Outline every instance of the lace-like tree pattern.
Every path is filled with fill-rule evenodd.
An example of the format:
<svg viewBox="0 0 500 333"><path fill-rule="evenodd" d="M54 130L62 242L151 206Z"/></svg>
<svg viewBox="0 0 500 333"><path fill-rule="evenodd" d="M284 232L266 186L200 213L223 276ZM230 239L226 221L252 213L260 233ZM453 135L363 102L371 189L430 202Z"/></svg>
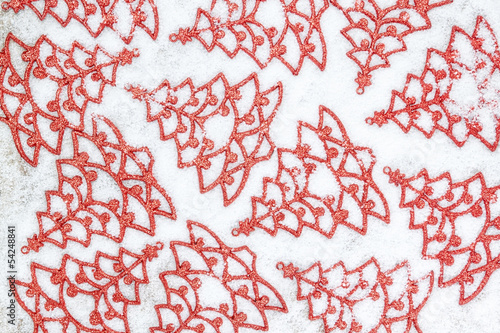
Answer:
<svg viewBox="0 0 500 333"><path fill-rule="evenodd" d="M456 284L460 284L460 304L464 304L470 301L478 295L484 287L492 273L500 266L500 201L498 197L500 193L500 186L490 188L486 186L483 176L480 172L466 181L453 183L449 174L445 173L435 178L430 178L425 169L413 177L407 177L398 170L394 171L387 167L384 171L390 176L390 182L401 187L401 197L400 208L410 208L410 229L423 230L423 246L422 253L424 258L440 260L440 267L439 287L446 287Z"/></svg>
<svg viewBox="0 0 500 333"><path fill-rule="evenodd" d="M5 11L11 9L16 13L28 7L42 20L50 16L65 28L71 21L75 20L82 24L94 38L100 35L103 30L107 28L111 29L116 32L125 43L130 43L134 36L137 27L143 30L155 40L157 38L159 26L159 19L155 0L10 0L3 2L2 7Z"/></svg>
<svg viewBox="0 0 500 333"><path fill-rule="evenodd" d="M261 228L272 235L276 235L279 229L285 230L297 237L300 236L304 227L312 228L328 238L332 238L338 225L344 225L362 234L366 234L369 215L389 224L389 210L385 198L374 182L371 175L376 160L369 148L355 146L350 140L341 122L333 112L321 105L319 123L316 127L307 123L299 122L298 131L298 143L295 149L278 148L279 167L276 178L264 178L263 197L252 197L252 218L239 222L239 227L232 232L236 236L242 233L248 235L257 228Z"/></svg>
<svg viewBox="0 0 500 333"><path fill-rule="evenodd" d="M57 46L45 36L40 37L33 47L27 45L10 33L6 39L4 48L0 53L0 108L2 112L0 120L10 127L16 147L22 157L33 166L37 165L41 147L54 154L59 154L65 129L83 130L85 113L88 103L101 103L105 86L115 84L116 72L119 66L130 64L138 54L134 51L124 50L116 56L109 54L97 45L93 51L87 50L77 42L73 43L70 50L65 50Z"/></svg>
<svg viewBox="0 0 500 333"><path fill-rule="evenodd" d="M38 212L39 233L28 240L28 245L22 248L22 252L37 251L48 242L62 248L66 248L68 241L76 242L88 247L93 235L100 235L121 243L128 227L152 236L155 234L156 218L162 216L172 219L176 218L175 210L165 190L157 183L152 171L154 160L148 148L133 148L125 142L121 134L108 119L93 119L93 135L75 131L72 133L74 150L74 156L70 159L57 160L57 170L59 178L58 190L46 192L47 208L46 212Z"/></svg>
<svg viewBox="0 0 500 333"><path fill-rule="evenodd" d="M127 310L130 305L137 305L141 303L139 289L142 284L148 284L149 280L146 268L146 263L159 256L157 252L163 248L163 244L159 243L155 246L147 245L140 255L121 248L117 257L98 251L94 263L88 263L64 254L60 268L51 268L35 263L31 263L31 282L24 282L16 281L16 298L20 305L30 316L34 322L34 332L60 332L99 333L103 332L116 333L123 333L130 332L127 314Z"/></svg>
<svg viewBox="0 0 500 333"><path fill-rule="evenodd" d="M372 72L381 68L386 68L390 66L389 57L393 54L407 50L406 44L404 40L406 36L415 32L430 29L431 25L428 13L431 9L451 3L454 0L391 0L387 1L373 0L331 0L332 4L343 12L350 24L340 31L353 47L346 55L359 66L360 70L355 81L358 85L357 92L362 94L367 86L371 85Z"/></svg>
<svg viewBox="0 0 500 333"><path fill-rule="evenodd" d="M320 262L303 271L291 264L285 266L282 262L277 265L278 269L282 270L285 278L296 279L298 289L297 300L307 300L309 307L309 320L323 320L325 332L379 332L383 329L388 332L422 332L418 325L417 318L420 311L424 306L432 290L433 284L433 272L418 280L410 279L410 268L407 262L403 262L387 272L381 270L376 260L373 258L361 266L351 271L347 271L342 261L324 271Z"/></svg>
<svg viewBox="0 0 500 333"><path fill-rule="evenodd" d="M279 21L266 23L258 21L259 14L266 10L261 10L261 6L267 0L257 0L253 1L239 0L234 2L227 0L212 0L210 10L198 9L196 19L192 28L181 28L178 33L170 36L172 42L180 41L184 44L190 41L194 38L200 41L209 52L218 47L231 58L235 57L240 51L250 56L261 68L265 67L275 58L282 62L294 75L298 74L306 57L323 71L325 67L327 58L325 41L320 24L321 16L329 6L328 0L280 0L281 11L276 13L268 14Z"/></svg>
<svg viewBox="0 0 500 333"><path fill-rule="evenodd" d="M227 247L209 228L197 223L189 221L190 243L177 241L171 242L170 248L173 252L176 264L176 269L172 271L166 271L160 274L160 278L165 288L167 296L167 303L155 306L159 321L159 326L150 329L151 333L206 332L239 332L239 328L248 328L261 331L267 331L269 327L265 311L272 311L287 312L286 304L276 289L256 273L256 255L245 246L236 248Z"/></svg>
<svg viewBox="0 0 500 333"><path fill-rule="evenodd" d="M178 151L178 168L196 167L201 192L205 193L220 185L225 206L230 204L241 194L253 165L271 158L275 146L269 135L269 127L282 100L282 87L280 82L266 91L261 91L257 75L253 74L238 84L231 86L222 73L197 89L189 78L179 85L172 87L168 81L164 81L159 87L150 92L139 87L128 87L135 98L145 102L147 106L147 121L157 121L160 127L161 140L175 139Z"/></svg>
<svg viewBox="0 0 500 333"><path fill-rule="evenodd" d="M492 151L496 150L500 139L500 50L494 32L484 18L478 17L474 33L470 36L456 25L453 29L449 45L445 52L429 49L424 70L420 77L412 74L408 75L406 85L402 92L393 91L391 103L387 111L375 112L374 117L366 119L368 123L381 126L393 120L406 134L414 127L430 139L436 130L444 133L459 147L463 146L470 136L476 137Z"/></svg>

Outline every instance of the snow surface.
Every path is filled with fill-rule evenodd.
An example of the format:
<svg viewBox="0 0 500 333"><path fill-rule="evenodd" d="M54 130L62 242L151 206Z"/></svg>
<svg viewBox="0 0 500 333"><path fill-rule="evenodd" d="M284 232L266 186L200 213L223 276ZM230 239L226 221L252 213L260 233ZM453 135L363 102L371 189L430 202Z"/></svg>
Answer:
<svg viewBox="0 0 500 333"><path fill-rule="evenodd" d="M307 59L298 77L293 75L277 60L262 70L243 52L231 60L219 48L209 53L196 41L185 44L169 42L169 35L193 24L195 11L203 1L157 0L160 19L160 32L156 42L139 29L128 48L138 48L142 54L132 65L119 69L116 87L106 86L104 102L100 105L90 104L87 113L103 114L114 122L132 146L148 146L155 157L155 171L158 181L172 198L178 214L177 221L159 220L154 239L138 232L128 230L122 245L133 251L140 251L144 244L153 244L157 241L188 240L187 220L199 221L212 229L230 246L248 245L258 256L257 271L281 293L289 308L289 313L267 312L271 332L323 332L323 321L308 321L308 303L296 300L296 282L284 277L275 267L277 261L292 262L303 270L319 260L325 268L341 260L352 270L375 256L385 271L406 259L411 263L413 278L422 277L431 270L439 274L438 261L421 259L422 232L408 230L409 212L399 208L400 189L388 183L383 167L398 168L407 175L413 175L425 167L433 177L450 170L454 181L465 180L481 170L489 186L500 185L500 151L492 152L473 138L460 149L442 133L437 133L429 140L415 130L405 135L394 123L381 127L367 125L364 120L376 111L388 108L392 89L402 90L408 73L420 74L424 66L427 47L446 50L453 25L458 25L472 35L478 14L484 16L500 37L500 3L496 0L455 0L453 4L433 9L429 14L433 25L432 29L406 36L408 51L391 56L391 67L373 72L373 86L367 88L364 96L356 94L357 67L345 54L351 46L339 31L348 24L340 11L330 8L321 19L328 50L328 62L325 70L321 71ZM149 89L155 88L165 79L177 85L190 76L197 86L204 84L222 71L233 85L240 82L253 72L258 72L262 86L266 89L280 80L284 85L283 101L271 129L271 137L278 146L293 148L296 142L298 119L317 125L318 106L323 105L333 110L342 121L352 141L357 145L371 147L377 159L373 176L388 201L391 213L391 223L387 225L377 220L370 221L367 235L363 236L349 229L340 227L332 239L328 239L311 230L305 230L299 239L281 230L274 238L259 229L250 236L232 237L231 231L239 221L251 215L250 196L261 196L263 176L275 177L277 167L277 156L254 167L244 190L236 201L228 207L223 207L220 188L200 195L195 168L177 169L174 141L160 142L158 125L146 122L146 107L122 88L129 84L138 84ZM0 122L0 259L6 262L6 225L16 225L18 246L24 245L27 237L38 231L36 212L46 209L45 191L57 189L55 162L58 157L42 152L38 168L31 168L17 153L8 127ZM443 289L435 285L432 295L418 317L423 332L495 333L500 326L500 272L495 272L480 295L466 305L459 306L459 285ZM31 46L43 32L57 44L67 48L76 39L91 50L97 42L111 53L120 51L126 45L111 31L107 30L94 40L80 24L72 22L64 30L51 17L42 22L28 9L15 15L12 11L0 12L0 47L9 31ZM141 289L142 305L128 307L132 333L146 333L158 322L152 306L166 300L158 275L162 270L175 268L167 246L160 254L160 258L148 264L151 283ZM80 259L92 261L96 250L115 253L118 245L108 239L100 238L87 248L73 243L64 250L47 245L38 253L18 256L18 279L30 280L29 265L33 260L45 265L58 266L63 253L78 254ZM6 323L6 263L1 263L0 330L4 332L32 332L32 319L17 306L17 328ZM68 134L64 142L71 142ZM251 332L242 328L241 333Z"/></svg>

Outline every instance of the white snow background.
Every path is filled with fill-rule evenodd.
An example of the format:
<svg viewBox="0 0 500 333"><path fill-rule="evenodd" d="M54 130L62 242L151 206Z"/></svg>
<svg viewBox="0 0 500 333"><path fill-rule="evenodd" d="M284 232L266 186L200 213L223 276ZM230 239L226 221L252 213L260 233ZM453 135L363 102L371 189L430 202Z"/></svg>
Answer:
<svg viewBox="0 0 500 333"><path fill-rule="evenodd" d="M36 253L21 255L19 250L38 229L36 212L46 210L45 192L57 189L56 157L42 150L38 167L32 168L17 153L9 127L0 122L0 332L25 333L33 331L32 319L18 306L17 327L7 324L6 308L7 304L7 225L17 225L17 278L23 281L31 280L29 266L32 261L58 268L63 254L77 255L79 259L92 262L97 250L116 255L119 245L139 254L145 245L160 241L166 244L159 257L148 264L150 284L140 286L142 305L129 307L129 320L132 333L146 333L159 323L153 305L165 302L165 293L157 274L176 267L168 245L173 240L189 241L186 220L198 221L210 227L229 247L248 245L257 255L257 272L280 292L289 307L289 313L267 312L271 332L324 332L322 320L308 321L308 302L296 300L296 280L285 279L276 268L276 262L292 263L304 270L319 260L325 269L341 260L352 270L375 256L385 272L404 260L409 260L414 280L434 270L436 279L432 294L419 316L420 327L424 333L470 333L475 332L494 333L500 330L500 272L494 273L483 291L467 305L459 306L459 284L443 289L437 287L438 261L421 259L422 232L408 230L409 211L399 208L400 189L389 183L382 170L385 165L411 176L426 168L433 178L449 170L454 182L462 181L482 171L489 186L500 185L500 149L493 153L473 137L460 149L444 133L436 132L430 140L414 129L406 135L393 123L381 128L367 125L364 119L389 106L392 88L401 91L408 73L421 74L429 47L446 50L453 25L457 25L472 35L478 14L484 16L500 38L500 2L496 0L455 0L452 4L434 9L428 13L433 25L430 30L414 33L405 38L408 51L390 56L391 67L373 72L373 83L361 97L356 92L357 65L345 55L351 46L339 31L349 23L340 11L331 6L320 20L328 51L327 69L321 71L307 59L298 76L293 76L283 64L276 60L262 70L244 52L230 60L219 48L208 53L196 39L185 45L169 42L169 35L193 24L197 7L206 7L210 1L156 0L161 21L159 35L156 42L138 28L132 41L127 47L114 32L107 29L95 40L76 20L63 29L52 17L41 22L29 9L17 13L0 11L0 48L10 31L30 46L44 33L60 47L69 48L75 39L90 50L98 43L110 53L117 53L125 47L139 49L141 56L128 65L118 69L116 86L105 87L103 104L98 105L90 103L86 114L89 120L92 113L106 116L119 128L128 144L135 147L148 146L155 158L154 171L157 179L172 199L177 212L177 220L157 219L156 236L152 238L137 231L128 230L122 245L95 235L89 248L71 242L64 251L49 244ZM283 100L271 129L271 137L278 147L294 148L296 144L298 119L317 125L318 106L323 105L333 110L342 121L352 142L357 145L372 148L377 160L373 174L374 179L388 201L391 215L390 225L374 219L370 221L366 237L340 226L331 240L312 230L305 230L299 239L282 230L274 238L260 229L248 236L232 237L231 231L239 221L251 216L250 197L262 195L262 177L275 177L277 168L277 155L253 168L245 188L237 200L227 208L223 206L220 188L205 194L200 193L195 168L178 169L175 141L160 141L157 123L147 123L145 104L133 99L123 88L130 83L154 90L165 78L174 86L190 76L197 87L204 84L222 71L233 86L253 72L258 72L262 89L267 89L280 80L284 87ZM62 157L71 155L71 138L67 130ZM252 332L242 328L241 333Z"/></svg>

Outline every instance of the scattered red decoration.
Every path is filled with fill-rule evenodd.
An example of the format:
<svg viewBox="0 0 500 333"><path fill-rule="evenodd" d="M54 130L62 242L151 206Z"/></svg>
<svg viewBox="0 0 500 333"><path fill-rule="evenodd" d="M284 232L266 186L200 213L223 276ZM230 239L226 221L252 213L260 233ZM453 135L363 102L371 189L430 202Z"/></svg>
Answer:
<svg viewBox="0 0 500 333"><path fill-rule="evenodd" d="M494 32L484 18L478 17L474 33L471 37L459 27L454 26L447 51L443 52L433 49L428 50L426 65L420 77L409 74L403 92L393 91L390 107L387 111L375 112L374 117L366 119L368 124L384 125L390 120L394 122L406 133L415 128L430 139L436 130L441 131L451 138L456 145L462 147L471 135L478 139L492 151L496 150L500 139L500 57L500 50Z"/></svg>
<svg viewBox="0 0 500 333"><path fill-rule="evenodd" d="M389 224L389 210L385 198L374 182L371 175L375 160L370 148L353 146L341 122L335 114L324 106L320 106L318 127L299 121L298 132L298 143L295 149L278 148L279 164L278 173L275 179L265 178L262 197L252 197L253 217L239 223L239 227L232 232L236 236L242 233L248 235L257 228L261 228L272 235L276 235L279 229L285 230L297 237L300 236L304 227L313 229L329 238L333 237L338 225L344 225L362 234L367 232L368 217L372 216Z"/></svg>
<svg viewBox="0 0 500 333"><path fill-rule="evenodd" d="M17 149L22 157L33 166L37 165L41 147L54 154L60 154L63 134L67 128L81 131L84 127L84 117L88 102L101 103L105 86L115 84L117 67L132 63L133 58L138 56L137 52L124 49L118 56L110 55L97 45L91 52L75 41L70 50L65 50L57 46L45 36L40 37L33 47L27 45L9 33L6 39L4 48L0 53L0 109L4 115L0 114L0 121L5 123L10 127Z"/></svg>
<svg viewBox="0 0 500 333"><path fill-rule="evenodd" d="M343 12L350 24L340 31L353 47L346 55L355 62L361 68L355 81L358 85L357 92L363 94L366 87L371 85L372 72L381 68L386 68L390 66L389 57L393 54L407 50L404 38L408 35L418 31L426 30L431 28L431 22L427 13L434 8L452 3L453 0L430 1L426 0L392 0L387 1L373 0L330 0L332 4Z"/></svg>
<svg viewBox="0 0 500 333"><path fill-rule="evenodd" d="M171 242L170 247L174 254L176 269L172 271L166 271L160 274L160 278L165 288L167 296L167 303L154 306L159 319L159 326L150 329L151 333L204 332L239 332L239 328L247 328L265 332L269 329L265 311L274 311L287 312L287 307L281 296L276 289L256 273L256 255L245 246L236 248L228 247L207 227L195 222L188 221L188 227L190 234L190 243L177 241Z"/></svg>
<svg viewBox="0 0 500 333"><path fill-rule="evenodd" d="M271 157L275 147L269 136L269 127L281 102L282 94L282 87L280 82L262 93L257 75L254 73L238 84L230 86L224 75L220 74L203 86L196 88L190 78L174 88L165 80L159 87L150 92L139 87L129 87L135 98L147 103L147 121L157 121L160 127L160 138L164 140L175 139L178 151L178 168L197 167L200 189L203 194L220 185L223 194L224 206L229 205L239 196L244 187L252 167L259 162L267 160Z"/></svg>
<svg viewBox="0 0 500 333"><path fill-rule="evenodd" d="M460 304L465 304L477 296L484 287L492 273L500 267L500 201L498 197L500 193L500 186L488 188L481 172L466 181L453 183L449 173L445 173L435 178L430 178L425 168L415 176L408 178L398 170L394 171L387 167L384 172L390 176L390 182L402 188L400 208L410 208L410 229L421 229L423 233L423 248L422 253L425 259L438 259L441 265L440 276L438 281L440 287L447 287L456 284L460 284Z"/></svg>
<svg viewBox="0 0 500 333"><path fill-rule="evenodd" d="M302 271L290 264L286 265L279 263L276 268L282 270L285 278L296 279L298 289L297 300L308 300L310 320L323 320L325 332L379 332L381 328L388 332L422 332L417 321L418 314L425 304L432 290L434 278L433 272L418 280L411 280L410 275L410 268L407 262L403 262L387 272L382 272L377 261L373 258L353 271L347 271L342 261L328 269L324 270L319 262L306 270Z"/></svg>
<svg viewBox="0 0 500 333"><path fill-rule="evenodd" d="M65 250L71 241L88 247L97 234L120 244L130 228L154 237L158 217L177 219L170 197L158 183L153 172L154 159L149 149L130 146L110 119L93 117L91 128L85 127L87 103L102 103L105 85L115 85L118 67L130 64L139 52L126 49L114 56L97 46L91 51L75 41L69 50L61 48L44 35L31 47L9 32L0 56L0 121L8 125L20 156L36 168L42 147L52 154L61 155L63 135L69 129L74 150L71 158L57 159L58 189L46 192L47 211L37 213L39 233L30 238L21 253L37 252L48 243ZM243 51L262 69L277 58L296 76L308 57L321 71L326 68L327 52L320 21L330 3L344 14L350 24L340 31L353 47L346 55L359 66L357 94L362 94L372 83L372 71L390 66L390 55L406 51L405 36L432 27L427 13L454 0L275 0L240 0L212 0L208 10L199 7L193 28L182 28L170 37L171 42L199 40L209 53L217 46L231 58ZM331 239L340 224L364 235L371 217L389 223L388 204L371 176L376 160L370 149L353 145L340 119L328 108L320 105L318 126L299 121L296 148L278 148L278 171L275 178L264 178L262 197L252 197L252 217L240 222L232 235L249 234L259 228L275 237L281 228L299 238L305 226ZM201 193L221 187L225 207L237 200L243 190L254 165L270 159L275 149L268 130L282 101L283 90L281 82L262 92L256 72L233 86L222 73L198 88L190 78L175 87L166 80L152 91L133 85L126 89L147 106L147 121L159 123L161 140L175 140L180 168L195 167ZM393 120L406 134L413 126L429 139L437 129L447 134L459 148L473 135L494 152L500 141L500 48L494 32L485 19L479 16L472 36L455 26L446 52L429 48L422 76L409 74L403 92L393 91L390 107L365 121L382 126ZM246 246L230 248L209 227L188 220L189 242L175 241L170 243L176 269L163 271L159 276L166 292L166 303L153 306L160 322L150 333L269 331L267 311L289 311L278 290L256 272L256 254ZM423 257L440 261L439 287L459 285L461 306L478 296L500 264L500 186L488 187L481 173L455 184L448 172L431 179L425 169L411 178L387 167L383 170L402 191L400 208L410 208L410 229L423 229ZM59 268L31 263L31 282L16 281L16 299L34 322L33 332L130 333L128 306L141 305L140 286L149 282L146 264L156 258L164 243L146 246L139 255L121 247L116 257L98 250L92 263L64 253ZM323 320L325 332L420 332L418 317L433 288L434 272L414 281L407 261L384 273L375 258L349 272L342 261L324 271L320 262L303 271L291 264L277 263L285 278L297 279L297 299L309 302L309 320ZM74 19L86 28L93 38L110 28L128 45L139 27L154 39L158 37L159 19L155 0L6 0L1 7L16 13L29 7L42 21L50 16L65 28Z"/></svg>
<svg viewBox="0 0 500 333"><path fill-rule="evenodd" d="M328 0L295 0L291 1L281 0L279 5L281 12L268 14L278 21L267 23L258 21L259 14L263 12L260 7L267 0L257 0L251 1L241 0L237 3L226 0L212 0L210 10L198 9L196 19L192 28L181 28L178 33L170 36L172 42L180 41L183 45L194 38L200 41L209 52L218 47L232 59L241 51L247 54L263 69L275 58L279 60L295 75L299 73L305 58L309 59L323 71L327 61L326 46L320 24L321 16L328 7Z"/></svg>
<svg viewBox="0 0 500 333"><path fill-rule="evenodd" d="M156 218L162 216L172 219L176 218L175 209L165 191L157 182L153 174L154 159L148 148L135 148L128 145L118 130L108 119L93 119L92 135L76 131L72 132L74 151L74 156L70 159L61 159L57 161L57 170L59 178L58 190L46 192L47 211L37 213L40 232L28 240L28 246L21 248L24 254L32 250L36 252L47 242L65 249L68 241L76 242L88 247L93 235L100 235L118 242L122 241L127 228L138 230L152 236L155 234Z"/></svg>
<svg viewBox="0 0 500 333"><path fill-rule="evenodd" d="M130 305L137 305L141 303L139 292L140 285L149 283L146 267L146 263L159 256L157 252L163 248L163 244L159 242L156 246L146 245L141 254L136 254L120 247L118 256L112 256L98 251L92 264L64 254L60 268L51 268L35 263L31 264L31 282L24 282L16 281L16 298L20 305L30 316L34 322L34 332L126 333L130 332L127 314L127 310ZM81 305L94 303L89 307Z"/></svg>
<svg viewBox="0 0 500 333"><path fill-rule="evenodd" d="M16 13L28 7L37 15L40 20L44 20L49 16L53 18L65 28L71 21L75 20L82 24L94 38L100 35L104 29L109 28L116 32L125 43L130 43L134 36L135 31L137 27L142 29L155 40L158 36L159 24L159 19L155 0L62 0L11 0L3 2L2 7L5 11L11 9Z"/></svg>

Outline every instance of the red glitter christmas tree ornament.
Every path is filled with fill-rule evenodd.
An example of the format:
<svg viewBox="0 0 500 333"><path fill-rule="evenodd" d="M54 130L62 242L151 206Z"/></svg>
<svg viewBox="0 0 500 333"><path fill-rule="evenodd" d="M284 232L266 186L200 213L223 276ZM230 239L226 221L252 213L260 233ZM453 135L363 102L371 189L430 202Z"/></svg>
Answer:
<svg viewBox="0 0 500 333"><path fill-rule="evenodd" d="M101 103L105 86L114 85L118 67L131 63L134 57L138 56L138 52L125 50L116 56L107 53L98 45L91 52L75 41L70 50L61 49L45 36L40 37L33 47L27 45L9 33L5 42L5 46L0 53L0 121L5 123L10 127L16 147L22 157L33 166L37 165L41 147L54 154L60 154L63 134L67 128L81 131L84 127L84 116L88 103Z"/></svg>
<svg viewBox="0 0 500 333"><path fill-rule="evenodd" d="M68 241L80 243L86 247L90 245L92 236L97 235L103 236L117 242L121 242L128 227L153 236L155 232L156 220L159 215L171 219L176 219L175 209L165 191L157 182L152 171L154 160L148 148L135 148L128 145L119 131L108 119L93 119L92 135L76 131L72 132L74 151L74 156L70 159L61 159L57 161L57 170L59 178L58 190L46 192L47 206L46 212L38 212L39 233L28 240L28 245L21 248L24 254L32 250L36 252L47 242L66 249Z"/></svg>
<svg viewBox="0 0 500 333"><path fill-rule="evenodd" d="M431 28L431 22L427 13L434 8L452 3L452 0L345 0L330 0L332 4L343 12L350 24L340 31L353 47L346 55L355 62L361 68L355 81L358 85L357 94L363 94L366 87L371 85L372 72L381 68L386 68L390 66L389 57L393 54L406 51L407 47L404 38L408 35L418 31L426 30Z"/></svg>
<svg viewBox="0 0 500 333"><path fill-rule="evenodd" d="M320 262L303 271L291 264L278 263L277 268L282 270L285 278L296 279L298 289L297 300L307 300L309 307L309 320L323 320L325 332L382 332L422 332L418 325L417 318L420 311L424 306L433 288L433 272L418 280L410 279L410 268L407 262L403 262L387 272L382 272L377 261L373 258L361 266L351 271L347 271L342 261L324 271Z"/></svg>
<svg viewBox="0 0 500 333"><path fill-rule="evenodd" d="M429 48L424 71L420 77L412 74L408 75L406 85L402 92L393 91L391 103L387 111L375 112L373 117L367 119L367 123L381 126L393 120L406 134L413 128L423 133L426 138L431 138L436 130L444 133L459 147L463 146L471 136L476 137L492 151L497 149L500 138L500 49L493 30L484 18L478 17L474 33L470 36L459 27L454 26L448 48L443 52Z"/></svg>
<svg viewBox="0 0 500 333"><path fill-rule="evenodd" d="M267 318L265 312L270 311L287 312L287 306L277 290L256 272L256 255L245 246L236 248L227 247L209 228L198 223L189 221L188 226L190 237L190 243L177 241L171 242L170 247L174 254L176 269L172 271L166 271L160 274L167 296L167 303L155 306L159 321L159 326L150 329L151 333L206 332L239 332L241 328L265 331L269 329Z"/></svg>
<svg viewBox="0 0 500 333"><path fill-rule="evenodd" d="M316 127L307 123L299 121L298 132L298 143L295 149L278 148L279 167L276 178L265 178L262 197L252 197L252 218L239 222L239 228L232 231L235 236L242 234L248 235L257 228L261 228L272 235L276 235L279 229L285 230L297 237L300 236L304 227L313 229L331 239L339 225L344 225L362 234L366 234L369 216L374 217L389 224L389 210L385 198L373 180L371 174L376 160L369 148L355 146L350 140L341 122L335 114L324 106L320 106L320 120Z"/></svg>
<svg viewBox="0 0 500 333"><path fill-rule="evenodd" d="M421 229L423 233L423 246L422 253L424 258L439 260L441 267L438 283L440 287L447 287L456 284L460 284L460 304L465 304L477 296L485 286L492 273L500 267L500 201L498 197L500 193L500 186L490 187L486 186L483 176L480 172L466 181L454 183L447 172L435 178L430 178L425 168L415 176L408 178L398 170L394 171L387 167L384 172L390 176L390 182L401 187L401 197L400 208L410 208L410 229Z"/></svg>
<svg viewBox="0 0 500 333"><path fill-rule="evenodd" d="M135 254L121 247L118 256L112 256L98 251L92 264L64 254L60 268L50 268L34 262L31 266L31 282L24 282L16 281L16 298L20 305L30 316L34 322L33 333L42 332L117 333L128 333L130 330L127 312L129 306L137 305L141 303L139 291L141 285L150 283L146 268L146 263L159 256L157 252L163 248L163 243L157 243L156 246L146 245L141 254Z"/></svg>
<svg viewBox="0 0 500 333"><path fill-rule="evenodd" d="M155 40L158 36L159 24L159 19L155 0L10 0L3 2L2 7L5 11L11 9L16 13L28 7L37 15L40 20L44 20L49 16L53 18L64 27L74 20L83 25L94 38L98 36L107 28L111 29L116 32L125 43L130 43L134 36L137 27L142 29Z"/></svg>
<svg viewBox="0 0 500 333"><path fill-rule="evenodd" d="M271 158L275 146L269 135L269 127L281 102L282 96L282 87L280 82L266 91L261 91L258 76L254 73L238 84L231 86L223 74L218 75L206 84L197 89L189 78L179 85L172 87L168 81L164 81L159 87L150 92L139 87L128 87L134 98L146 102L148 122L157 121L160 127L160 138L164 140L175 139L178 151L178 168L196 167L201 192L205 193L220 185L225 206L230 204L241 194L253 165Z"/></svg>
<svg viewBox="0 0 500 333"><path fill-rule="evenodd" d="M241 51L248 55L263 69L275 58L279 60L295 75L299 73L305 59L309 59L323 71L325 67L327 58L325 41L320 24L321 16L329 6L328 0L280 0L280 11L269 13L263 7L271 1L261 0L238 0L234 2L227 0L212 0L210 10L198 9L196 19L192 28L181 28L178 33L170 36L172 42L180 41L184 44L190 41L194 38L200 41L209 52L218 47L232 59ZM258 18L262 17L261 13L270 16L277 21L271 22L259 22Z"/></svg>

